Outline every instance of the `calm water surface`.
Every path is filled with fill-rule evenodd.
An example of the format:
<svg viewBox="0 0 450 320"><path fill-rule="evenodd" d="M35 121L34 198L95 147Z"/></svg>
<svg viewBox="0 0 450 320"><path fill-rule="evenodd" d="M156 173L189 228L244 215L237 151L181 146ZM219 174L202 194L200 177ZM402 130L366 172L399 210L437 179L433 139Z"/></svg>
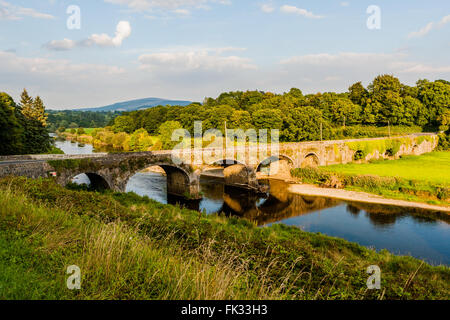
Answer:
<svg viewBox="0 0 450 320"><path fill-rule="evenodd" d="M280 181L265 181L270 187L270 192L263 196L259 196L224 186L219 179L201 178L201 190L205 197L198 201L188 201L175 197L168 196L166 188L166 178L162 173L148 173L138 173L129 180L126 191L132 191L140 195L149 197L162 203L180 204L196 210L204 211L209 214L223 212L228 215L237 216L254 221L261 226L268 226L275 223L281 223L298 227L308 232L318 232L331 236L342 238L377 250L386 249L395 254L408 255L423 259L432 264L443 264L450 265L450 219L448 215L418 210L358 203L353 203L322 197L314 197L292 194L287 191L288 185ZM93 153L93 147L87 145L81 146L76 143L61 141L56 143L57 147L70 154ZM79 183L89 183L87 176L79 175L76 180Z"/></svg>

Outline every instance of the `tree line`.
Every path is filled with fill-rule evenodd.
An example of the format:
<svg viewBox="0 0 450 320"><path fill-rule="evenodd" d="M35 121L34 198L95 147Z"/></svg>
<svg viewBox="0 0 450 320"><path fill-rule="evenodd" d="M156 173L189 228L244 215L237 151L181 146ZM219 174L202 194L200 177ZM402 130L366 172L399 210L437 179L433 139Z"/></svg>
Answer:
<svg viewBox="0 0 450 320"><path fill-rule="evenodd" d="M151 135L159 135L161 125L169 121L173 127L180 126L193 134L195 121L203 121L203 130L218 129L224 132L226 122L227 128L253 129L280 129L280 141L296 141L317 140L321 138L329 140L345 134L346 127L349 131L356 126L360 128L370 128L390 125L408 127L417 126L426 130L447 130L450 116L450 82L443 80L432 81L419 80L414 87L403 84L393 75L379 75L366 88L359 82L352 85L346 93L330 92L304 95L300 89L292 88L289 92L280 94L258 91L240 91L223 93L217 98L206 98L203 103L193 103L187 106L160 106L143 110L123 113L115 118L111 124L114 132L132 133L139 129L144 129Z"/></svg>
<svg viewBox="0 0 450 320"><path fill-rule="evenodd" d="M103 112L85 111L63 110L49 110L48 114L49 132L55 132L59 129L61 132L63 127L65 129L80 128L97 128L104 127L111 123L121 112Z"/></svg>
<svg viewBox="0 0 450 320"><path fill-rule="evenodd" d="M51 139L48 133L47 126L47 116L44 104L40 97L32 98L24 88L21 97L20 103L16 104L11 96L4 92L0 92L0 155L30 154L45 153L52 151Z"/></svg>

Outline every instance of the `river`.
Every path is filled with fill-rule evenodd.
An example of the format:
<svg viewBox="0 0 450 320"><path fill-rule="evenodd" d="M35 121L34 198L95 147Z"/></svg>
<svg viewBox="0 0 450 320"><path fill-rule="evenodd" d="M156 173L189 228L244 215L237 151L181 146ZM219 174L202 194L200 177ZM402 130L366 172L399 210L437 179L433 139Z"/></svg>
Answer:
<svg viewBox="0 0 450 320"><path fill-rule="evenodd" d="M205 197L198 201L188 201L167 195L165 175L153 172L141 172L132 177L128 183L126 191L149 197L162 203L180 204L195 210L203 211L209 214L221 212L231 216L238 216L254 221L260 226L268 226L274 223L282 223L300 228L310 232L318 232L331 236L345 239L377 250L386 249L394 254L407 255L422 259L434 265L444 264L450 266L450 219L448 215L419 210L349 202L323 197L302 196L288 192L288 184L278 180L260 181L270 186L270 191L265 195L259 196L224 186L220 179L205 177L201 178L201 191ZM96 151L89 145L82 145L68 141L56 141L56 146L69 154L88 154ZM90 183L86 175L80 175L73 180L78 183Z"/></svg>

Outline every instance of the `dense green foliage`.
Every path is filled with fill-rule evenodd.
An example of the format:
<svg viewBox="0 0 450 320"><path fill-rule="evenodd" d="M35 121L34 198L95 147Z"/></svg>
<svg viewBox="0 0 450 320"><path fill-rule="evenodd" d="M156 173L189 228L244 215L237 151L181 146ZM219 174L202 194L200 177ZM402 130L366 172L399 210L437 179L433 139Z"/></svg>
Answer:
<svg viewBox="0 0 450 320"><path fill-rule="evenodd" d="M46 125L47 115L45 112L45 107L39 96L34 99L29 96L26 90L24 90L21 97L21 101L18 106L11 97L7 93L0 92L0 139L1 137L0 152L1 155L21 154L28 154L45 153L51 151L51 142Z"/></svg>
<svg viewBox="0 0 450 320"><path fill-rule="evenodd" d="M362 135L371 136L371 132L364 134L365 126L386 127L390 125L396 126L425 128L429 130L436 130L445 126L448 118L450 103L450 85L442 81L429 82L421 79L414 88L401 84L398 79L390 75L382 75L375 78L368 88L364 88L360 82L352 85L346 93L335 93L331 92L303 95L300 89L293 88L287 93L279 95L268 92L252 91L223 93L217 99L207 98L203 104L195 103L185 106L159 107L131 112L127 112L116 118L113 127L113 131L131 133L144 127L152 136L158 134L160 126L167 121L177 121L193 135L194 121L203 121L203 131L214 129L224 130L225 120L228 128L280 129L280 141L294 141L319 140L322 125L322 139L335 139L346 135L345 127L361 126Z"/></svg>
<svg viewBox="0 0 450 320"><path fill-rule="evenodd" d="M49 132L55 132L61 128L81 128L79 127L88 128L95 128L104 127L108 125L112 120L120 114L120 112L104 112L82 111L63 110L61 111L49 110L48 114Z"/></svg>
<svg viewBox="0 0 450 320"><path fill-rule="evenodd" d="M433 267L414 258L395 256L384 250L379 253L347 241L319 234L310 233L280 224L261 228L246 220L210 215L159 203L133 194L101 193L68 190L57 185L50 180L33 180L22 178L0 179L0 266L2 273L0 280L0 298L7 299L265 299L449 299L450 270L447 266ZM75 264L80 267L82 274L81 290L69 290L65 288L67 266ZM369 265L379 265L382 271L382 290L366 290L367 276L366 270Z"/></svg>

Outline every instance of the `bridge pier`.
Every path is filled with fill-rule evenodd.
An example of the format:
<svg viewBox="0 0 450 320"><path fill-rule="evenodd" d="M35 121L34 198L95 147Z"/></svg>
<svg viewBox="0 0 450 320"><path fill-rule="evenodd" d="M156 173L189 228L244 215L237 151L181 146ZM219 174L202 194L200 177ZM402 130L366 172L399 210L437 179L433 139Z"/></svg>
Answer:
<svg viewBox="0 0 450 320"><path fill-rule="evenodd" d="M225 168L223 172L224 176L225 185L235 187L258 191L261 190L257 180L256 171L252 168L241 164L237 164Z"/></svg>

